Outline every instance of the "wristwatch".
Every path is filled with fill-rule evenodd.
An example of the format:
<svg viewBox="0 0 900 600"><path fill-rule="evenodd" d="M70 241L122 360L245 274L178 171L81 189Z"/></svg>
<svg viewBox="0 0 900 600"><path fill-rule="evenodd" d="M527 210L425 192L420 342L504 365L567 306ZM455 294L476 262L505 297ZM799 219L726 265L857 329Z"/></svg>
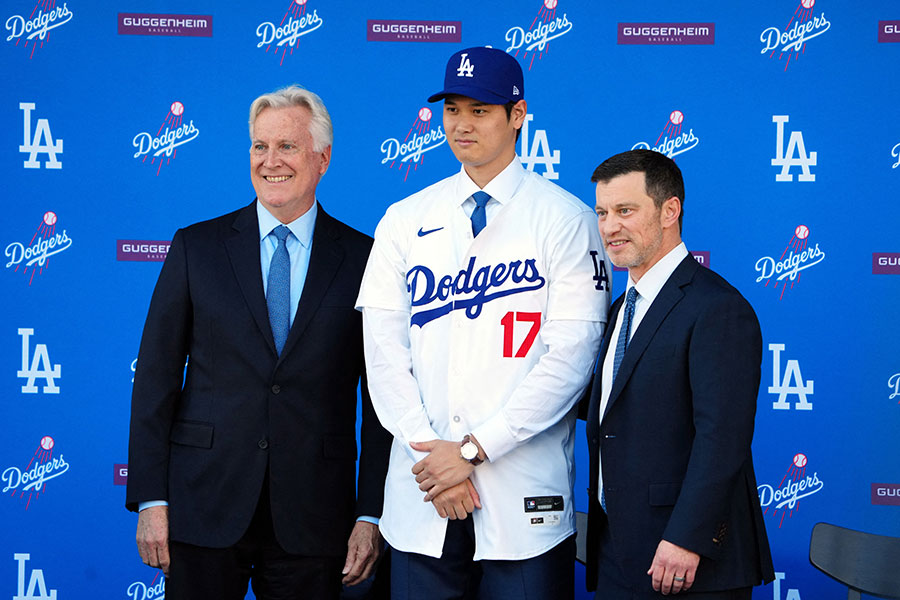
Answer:
<svg viewBox="0 0 900 600"><path fill-rule="evenodd" d="M470 435L466 434L463 439L460 446L460 455L462 459L470 463L474 466L477 466L484 461L478 457L478 446L471 440Z"/></svg>

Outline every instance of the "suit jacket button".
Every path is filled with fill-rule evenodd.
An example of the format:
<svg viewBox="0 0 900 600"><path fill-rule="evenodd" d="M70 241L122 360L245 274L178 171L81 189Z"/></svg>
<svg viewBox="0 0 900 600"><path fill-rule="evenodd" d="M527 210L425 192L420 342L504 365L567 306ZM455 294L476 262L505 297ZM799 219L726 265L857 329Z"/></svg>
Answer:
<svg viewBox="0 0 900 600"><path fill-rule="evenodd" d="M280 393L281 390L280 385L276 384L274 384L271 388L272 393L276 395Z"/></svg>
<svg viewBox="0 0 900 600"><path fill-rule="evenodd" d="M268 448L268 443L266 439L263 439L259 440L258 445L259 448L264 450Z"/></svg>

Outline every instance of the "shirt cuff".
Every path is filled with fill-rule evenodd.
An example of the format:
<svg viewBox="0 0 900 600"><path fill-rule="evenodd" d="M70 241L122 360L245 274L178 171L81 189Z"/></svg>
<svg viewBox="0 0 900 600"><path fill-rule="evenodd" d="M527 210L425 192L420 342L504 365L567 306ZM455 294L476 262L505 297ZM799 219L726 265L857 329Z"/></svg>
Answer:
<svg viewBox="0 0 900 600"><path fill-rule="evenodd" d="M168 502L160 500L158 501L147 501L138 503L138 508L139 512L144 510L148 508L159 506L168 506Z"/></svg>
<svg viewBox="0 0 900 600"><path fill-rule="evenodd" d="M379 519L374 517L368 516L361 516L357 518L357 522L361 522L360 521L369 523L373 524L377 526L379 523Z"/></svg>

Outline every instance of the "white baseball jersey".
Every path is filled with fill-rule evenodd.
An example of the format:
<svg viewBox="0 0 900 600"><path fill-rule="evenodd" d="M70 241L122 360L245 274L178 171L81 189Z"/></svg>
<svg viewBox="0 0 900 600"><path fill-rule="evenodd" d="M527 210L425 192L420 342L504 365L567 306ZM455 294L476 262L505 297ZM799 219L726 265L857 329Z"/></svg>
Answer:
<svg viewBox="0 0 900 600"><path fill-rule="evenodd" d="M470 476L484 507L473 512L476 541L475 559L526 559L546 552L574 532L573 482L574 408L591 374L609 302L610 266L603 252L594 214L585 204L544 178L525 170L516 159L483 189L499 204L490 208L488 224L476 239L463 204L479 187L462 171L391 206L376 229L374 244L357 303L365 317L368 382L374 406L383 425L395 435L385 492L385 504L380 526L387 541L399 550L440 557L447 525L419 489L410 468L426 454L413 451L407 443L435 439L458 441L468 432L474 435L490 458Z"/></svg>

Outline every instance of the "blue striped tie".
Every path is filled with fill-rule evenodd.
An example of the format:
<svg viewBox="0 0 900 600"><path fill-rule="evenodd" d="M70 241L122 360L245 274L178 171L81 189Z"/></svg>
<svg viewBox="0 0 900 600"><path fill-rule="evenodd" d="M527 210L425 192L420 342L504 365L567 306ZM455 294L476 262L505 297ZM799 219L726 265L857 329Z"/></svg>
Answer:
<svg viewBox="0 0 900 600"><path fill-rule="evenodd" d="M287 237L291 232L289 228L283 225L279 225L270 232L278 239L278 245L273 255L267 277L267 303L270 321L276 349L279 357L284 346L290 327L290 259L286 244Z"/></svg>
<svg viewBox="0 0 900 600"><path fill-rule="evenodd" d="M484 228L486 225L486 217L485 206L492 196L482 191L477 191L470 197L475 201L476 206L471 216L473 236L477 236Z"/></svg>
<svg viewBox="0 0 900 600"><path fill-rule="evenodd" d="M628 291L624 311L622 325L620 331L614 356L613 373L613 377L612 381L614 382L627 347L630 335L630 331L635 309L635 305L637 294L636 287L632 286Z"/></svg>

